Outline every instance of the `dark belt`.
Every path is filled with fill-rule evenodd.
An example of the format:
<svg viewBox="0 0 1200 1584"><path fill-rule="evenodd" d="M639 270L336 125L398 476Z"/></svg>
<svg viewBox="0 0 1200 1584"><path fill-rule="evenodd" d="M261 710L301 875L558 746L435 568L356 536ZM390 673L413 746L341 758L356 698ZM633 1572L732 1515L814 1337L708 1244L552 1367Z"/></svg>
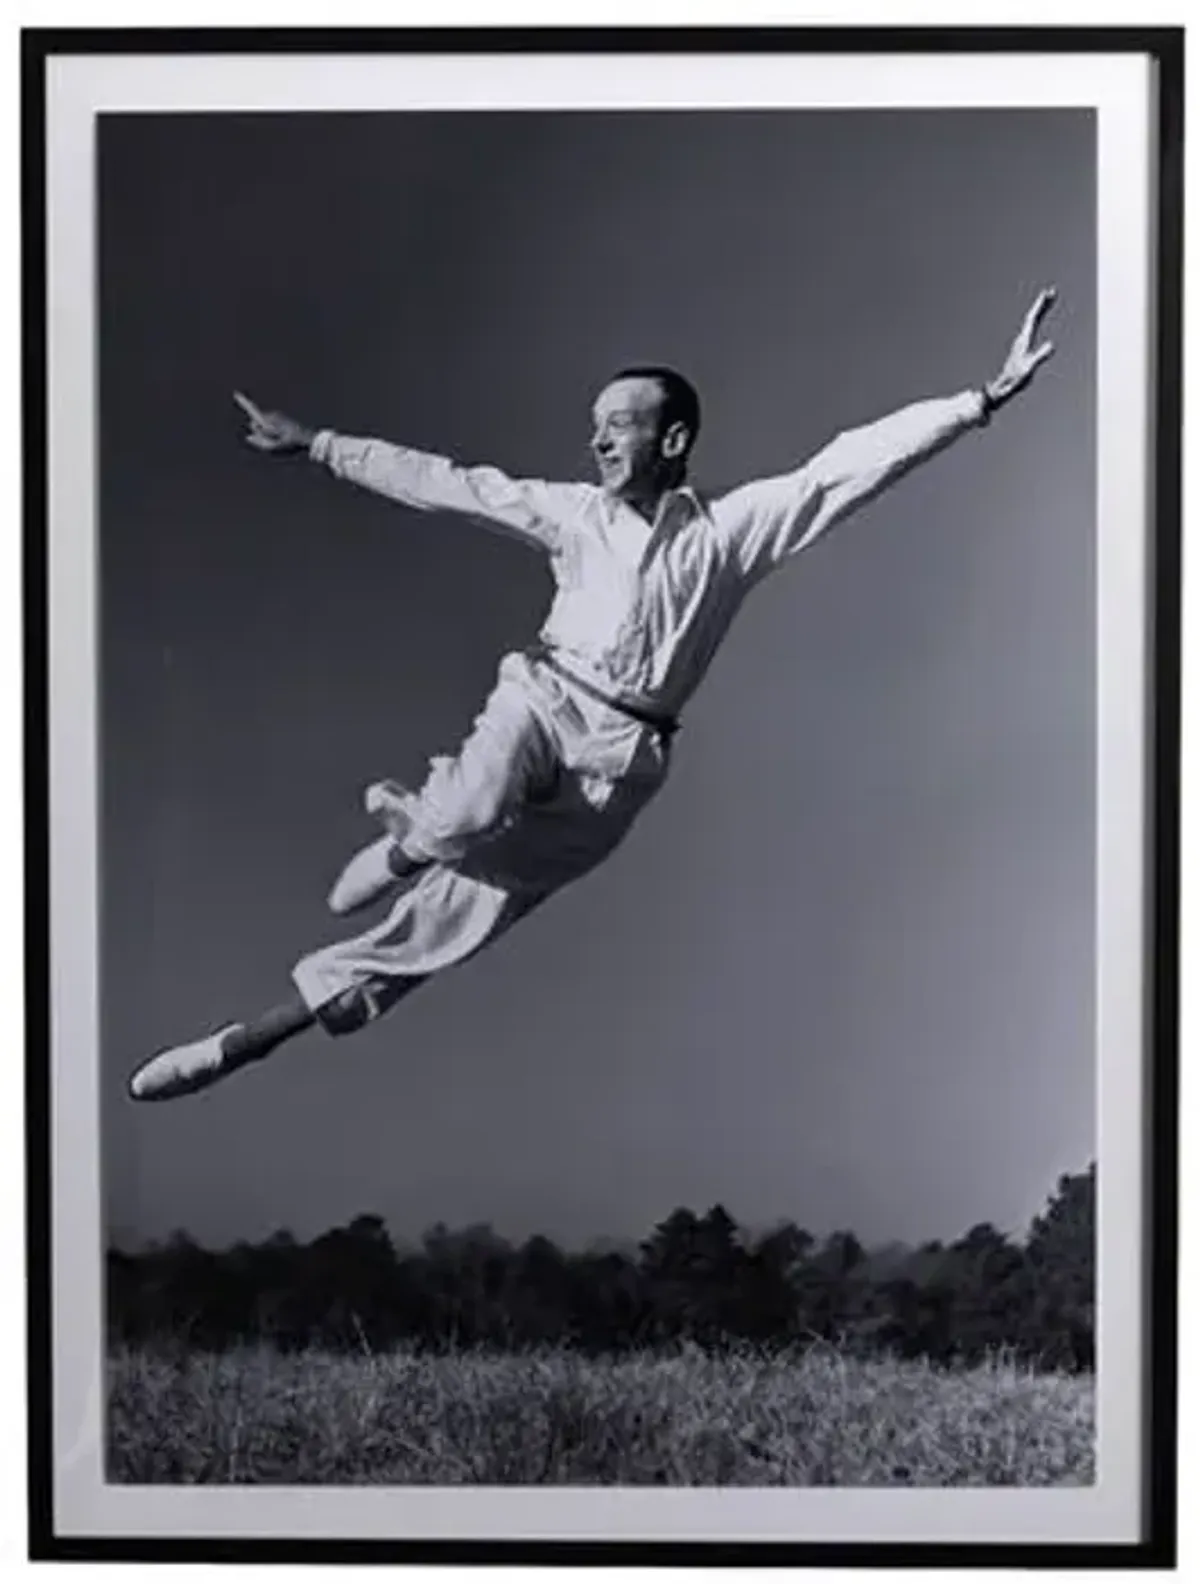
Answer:
<svg viewBox="0 0 1200 1584"><path fill-rule="evenodd" d="M610 694L577 673L561 660L556 651L546 644L538 642L525 651L530 659L542 662L566 680L594 699L638 722L655 730L668 740L680 729L680 721L675 717L654 711L618 695Z"/></svg>

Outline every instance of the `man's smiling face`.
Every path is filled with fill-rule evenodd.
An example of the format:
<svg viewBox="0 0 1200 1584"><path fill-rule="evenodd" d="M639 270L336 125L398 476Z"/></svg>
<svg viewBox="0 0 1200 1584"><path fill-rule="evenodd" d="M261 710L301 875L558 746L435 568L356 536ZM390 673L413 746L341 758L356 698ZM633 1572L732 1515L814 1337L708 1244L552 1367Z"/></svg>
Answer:
<svg viewBox="0 0 1200 1584"><path fill-rule="evenodd" d="M651 377L619 377L602 390L594 405L592 447L602 488L612 497L629 500L643 498L660 490L664 466L670 459L665 445L670 431L664 426L665 393L659 381Z"/></svg>

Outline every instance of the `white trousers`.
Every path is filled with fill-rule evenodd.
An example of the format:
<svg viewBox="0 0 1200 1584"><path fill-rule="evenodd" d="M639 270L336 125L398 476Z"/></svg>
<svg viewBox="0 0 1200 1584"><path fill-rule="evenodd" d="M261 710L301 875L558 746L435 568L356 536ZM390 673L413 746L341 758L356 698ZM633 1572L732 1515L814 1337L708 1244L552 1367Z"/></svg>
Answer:
<svg viewBox="0 0 1200 1584"><path fill-rule="evenodd" d="M660 733L593 699L538 660L517 652L504 657L494 689L457 756L433 758L426 782L408 801L412 829L403 846L424 864L403 886L383 920L357 935L317 950L296 963L292 978L308 1006L331 1033L349 1032L386 1011L425 978L476 953L559 888L586 873L613 851L666 778L670 747Z"/></svg>

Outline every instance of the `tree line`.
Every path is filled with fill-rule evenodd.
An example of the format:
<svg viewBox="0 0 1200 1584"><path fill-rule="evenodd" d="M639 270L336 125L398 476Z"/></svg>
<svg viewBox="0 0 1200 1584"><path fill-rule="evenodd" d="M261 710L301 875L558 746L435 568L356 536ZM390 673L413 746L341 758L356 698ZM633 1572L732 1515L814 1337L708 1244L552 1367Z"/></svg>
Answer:
<svg viewBox="0 0 1200 1584"><path fill-rule="evenodd" d="M841 1349L968 1364L1002 1349L1037 1367L1084 1370L1094 1368L1095 1165L1063 1177L1022 1238L1011 1238L989 1223L976 1224L957 1240L868 1251L849 1230L818 1239L790 1220L761 1233L740 1227L720 1204L701 1214L677 1208L635 1249L611 1247L569 1252L542 1235L514 1245L483 1224L455 1231L438 1224L414 1247L397 1246L380 1216L366 1213L305 1243L286 1232L219 1251L203 1248L183 1232L137 1253L108 1251L106 1294L109 1344L158 1344L210 1350L263 1339L286 1351L310 1346L378 1352L402 1346L439 1350L481 1345L510 1349L552 1343L600 1354L689 1341L713 1348L741 1341L787 1349L832 1342Z"/></svg>

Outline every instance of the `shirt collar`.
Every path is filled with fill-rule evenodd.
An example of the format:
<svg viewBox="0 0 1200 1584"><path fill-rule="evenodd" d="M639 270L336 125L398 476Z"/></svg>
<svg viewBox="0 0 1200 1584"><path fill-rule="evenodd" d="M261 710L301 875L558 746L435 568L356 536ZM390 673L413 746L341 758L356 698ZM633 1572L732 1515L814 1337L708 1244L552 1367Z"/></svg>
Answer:
<svg viewBox="0 0 1200 1584"><path fill-rule="evenodd" d="M676 513L681 513L685 521L690 521L705 512L704 503L692 485L686 483L669 490L661 497L653 522L647 522L639 513L634 513L649 531L657 531ZM610 517L620 509L632 511L634 509L601 492L603 500Z"/></svg>

